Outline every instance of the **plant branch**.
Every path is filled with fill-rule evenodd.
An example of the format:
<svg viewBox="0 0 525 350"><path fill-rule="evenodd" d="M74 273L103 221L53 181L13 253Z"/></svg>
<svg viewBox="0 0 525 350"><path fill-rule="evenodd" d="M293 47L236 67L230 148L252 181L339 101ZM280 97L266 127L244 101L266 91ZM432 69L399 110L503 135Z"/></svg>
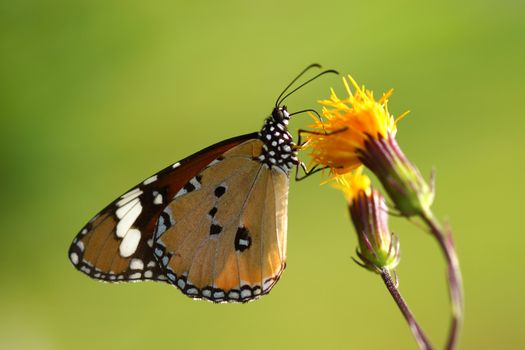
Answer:
<svg viewBox="0 0 525 350"><path fill-rule="evenodd" d="M412 333L416 340L421 350L434 350L428 339L419 325L416 320L392 279L390 273L387 269L383 268L380 272L382 278L388 290L408 323Z"/></svg>
<svg viewBox="0 0 525 350"><path fill-rule="evenodd" d="M453 241L451 231L444 232L431 212L420 216L428 227L431 233L436 239L446 259L448 271L448 286L452 312L452 318L446 348L448 350L456 349L461 326L463 322L464 304L463 284L459 262Z"/></svg>

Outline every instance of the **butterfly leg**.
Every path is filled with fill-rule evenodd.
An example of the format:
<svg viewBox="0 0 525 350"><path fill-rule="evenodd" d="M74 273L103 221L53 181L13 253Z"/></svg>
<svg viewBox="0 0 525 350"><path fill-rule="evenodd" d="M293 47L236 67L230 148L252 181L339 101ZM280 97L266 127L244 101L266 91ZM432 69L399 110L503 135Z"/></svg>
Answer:
<svg viewBox="0 0 525 350"><path fill-rule="evenodd" d="M311 169L308 169L304 162L301 161L297 164L296 169L295 181L300 181L316 173L325 169L329 168L328 166L322 167L318 164L314 165ZM298 144L297 148L300 149L309 141L302 141L303 134L323 135L327 136L339 133L348 129L347 127L331 132L320 132L302 129L298 129ZM304 175L299 175L300 167L303 171Z"/></svg>
<svg viewBox="0 0 525 350"><path fill-rule="evenodd" d="M328 167L320 167L319 164L314 165L311 169L308 169L304 162L300 161L296 166L296 170L295 179L296 181L300 181L314 174L327 168ZM300 167L303 171L305 175L300 175Z"/></svg>
<svg viewBox="0 0 525 350"><path fill-rule="evenodd" d="M302 138L303 134L319 135L330 136L348 130L348 127L344 127L342 128L334 131L328 132L324 131L322 132L318 131L314 131L302 129L298 129L298 146L296 147L300 148L304 146L309 141L302 141Z"/></svg>

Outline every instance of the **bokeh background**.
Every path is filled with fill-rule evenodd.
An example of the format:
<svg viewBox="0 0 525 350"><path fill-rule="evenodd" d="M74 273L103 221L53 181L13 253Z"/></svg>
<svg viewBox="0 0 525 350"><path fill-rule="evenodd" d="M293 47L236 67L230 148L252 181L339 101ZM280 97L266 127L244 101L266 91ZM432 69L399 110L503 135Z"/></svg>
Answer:
<svg viewBox="0 0 525 350"><path fill-rule="evenodd" d="M437 170L436 213L453 227L464 275L466 298L466 321L460 344L462 349L523 349L525 315L523 261L525 234L523 227L524 116L523 109L525 3L511 0L421 1L225 1L204 3L176 1L45 1L23 0L0 2L0 163L1 193L0 274L0 349L229 349L236 348L265 349L416 349L416 344L398 310L377 276L360 268L351 261L356 242L341 194L327 186L320 186L320 175L290 186L288 269L270 295L247 305L218 305L190 300L168 285L149 283L111 285L94 282L78 272L68 263L66 251L75 234L97 211L139 181L171 163L222 139L259 129L282 88L306 65L316 61L350 74L378 94L392 87L396 88L389 107L396 116L408 109L412 112L399 126L398 140L409 157L428 175L434 166ZM448 327L448 307L443 262L434 240L410 223L393 218L390 225L401 237L403 257L399 270L402 292L436 346L442 348ZM342 92L339 77L326 77L288 99L289 110L316 107L315 100L327 96L330 85ZM291 130L308 125L308 117L296 117Z"/></svg>

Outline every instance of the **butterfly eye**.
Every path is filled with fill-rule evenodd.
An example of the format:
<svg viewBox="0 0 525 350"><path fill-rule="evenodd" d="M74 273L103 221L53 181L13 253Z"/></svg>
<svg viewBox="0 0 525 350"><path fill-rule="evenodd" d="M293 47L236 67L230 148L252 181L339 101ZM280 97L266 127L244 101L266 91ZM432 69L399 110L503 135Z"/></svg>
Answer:
<svg viewBox="0 0 525 350"><path fill-rule="evenodd" d="M272 113L272 117L274 121L278 123L282 123L284 119L289 119L285 117L289 114L286 112L286 107L284 106L282 107L277 107L273 109Z"/></svg>

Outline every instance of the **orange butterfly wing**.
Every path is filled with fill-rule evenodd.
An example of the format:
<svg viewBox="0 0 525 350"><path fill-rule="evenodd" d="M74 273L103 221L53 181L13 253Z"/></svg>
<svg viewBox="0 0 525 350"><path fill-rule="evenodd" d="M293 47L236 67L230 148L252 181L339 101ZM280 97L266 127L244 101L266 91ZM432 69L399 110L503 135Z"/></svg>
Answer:
<svg viewBox="0 0 525 350"><path fill-rule="evenodd" d="M256 133L252 133L223 141L207 148L168 167L151 177L145 180L106 207L83 227L71 244L68 254L70 260L76 268L93 278L113 282L135 280L166 280L166 276L154 257L153 252L153 235L159 216L171 200L184 186L188 186L188 181L225 152L247 140L258 137Z"/></svg>

